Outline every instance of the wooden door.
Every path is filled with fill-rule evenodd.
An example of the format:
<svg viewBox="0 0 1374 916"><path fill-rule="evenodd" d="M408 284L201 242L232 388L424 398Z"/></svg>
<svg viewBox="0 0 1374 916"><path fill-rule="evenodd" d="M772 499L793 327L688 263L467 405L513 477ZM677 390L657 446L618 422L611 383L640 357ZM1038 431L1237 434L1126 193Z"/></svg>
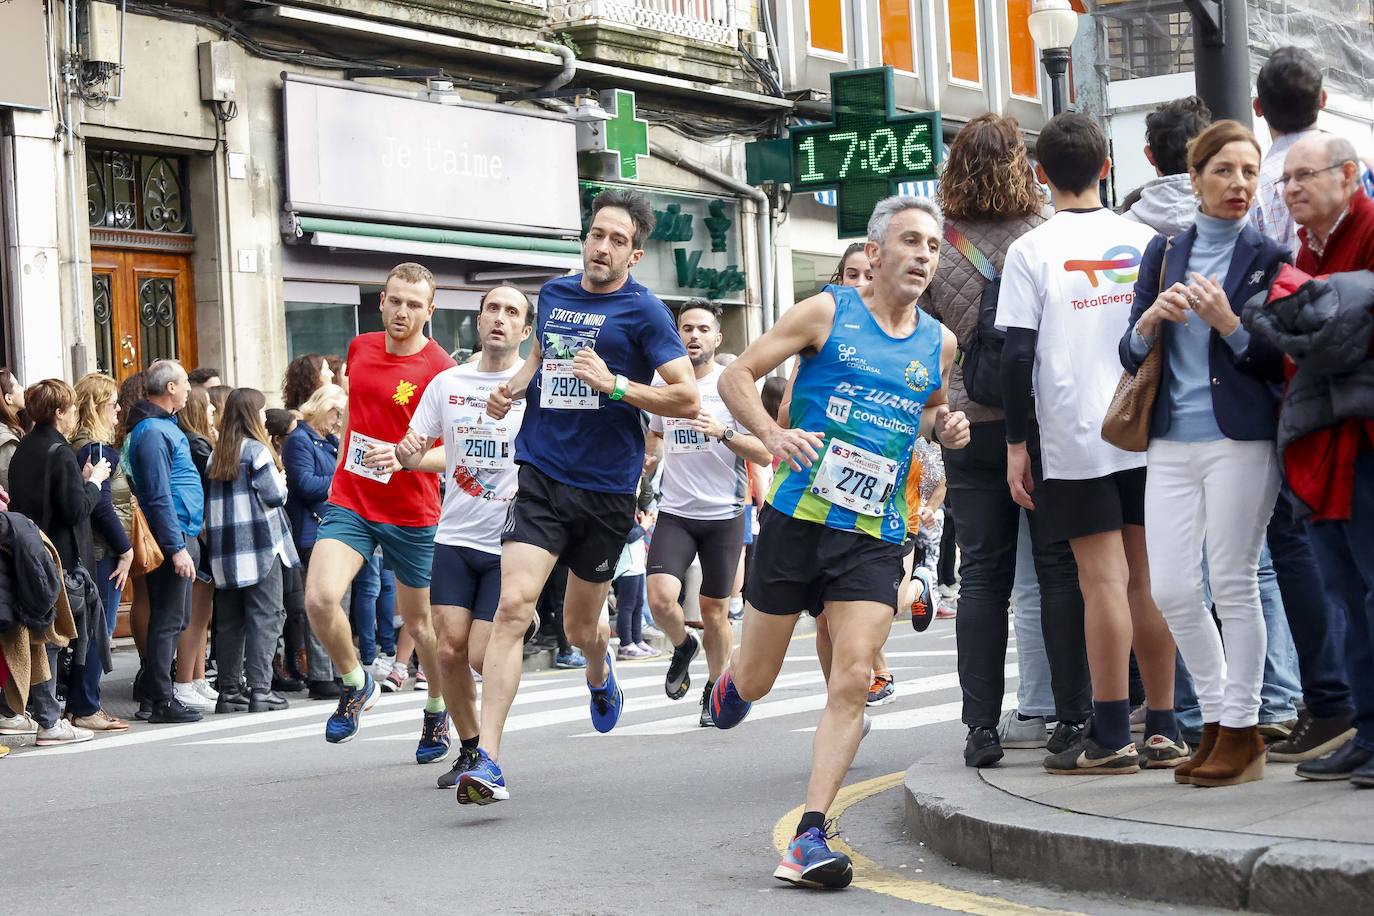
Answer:
<svg viewBox="0 0 1374 916"><path fill-rule="evenodd" d="M122 380L162 358L178 359L188 370L195 368L197 359L194 295L190 255L93 247L92 254L93 305L96 325L95 362L97 370Z"/></svg>

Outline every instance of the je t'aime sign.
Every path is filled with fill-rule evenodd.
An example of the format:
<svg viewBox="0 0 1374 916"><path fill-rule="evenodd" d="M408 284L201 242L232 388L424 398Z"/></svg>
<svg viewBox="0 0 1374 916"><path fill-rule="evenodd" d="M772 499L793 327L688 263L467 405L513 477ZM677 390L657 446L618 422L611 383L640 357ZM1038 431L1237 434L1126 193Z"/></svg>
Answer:
<svg viewBox="0 0 1374 916"><path fill-rule="evenodd" d="M415 98L287 79L284 88L287 158L287 207L296 212L371 220L549 235L576 235L581 231L574 124L538 113L473 105L446 105Z"/></svg>

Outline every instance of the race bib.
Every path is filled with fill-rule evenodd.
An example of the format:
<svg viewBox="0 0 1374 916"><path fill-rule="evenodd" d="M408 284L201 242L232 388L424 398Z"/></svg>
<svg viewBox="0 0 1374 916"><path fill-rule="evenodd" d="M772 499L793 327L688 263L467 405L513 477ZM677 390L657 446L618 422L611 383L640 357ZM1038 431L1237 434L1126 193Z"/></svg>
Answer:
<svg viewBox="0 0 1374 916"><path fill-rule="evenodd" d="M600 396L589 384L575 377L571 360L561 359L545 359L542 363L542 376L540 396L540 404L541 408L584 410L594 410L600 408Z"/></svg>
<svg viewBox="0 0 1374 916"><path fill-rule="evenodd" d="M863 515L881 517L885 511L885 504L894 491L898 468L897 462L833 438L826 448L811 488L812 493L834 504Z"/></svg>
<svg viewBox="0 0 1374 916"><path fill-rule="evenodd" d="M484 469L499 470L509 467L512 462L510 437L506 431L492 426L454 423L451 438L456 450L456 463L471 469Z"/></svg>
<svg viewBox="0 0 1374 916"><path fill-rule="evenodd" d="M664 418L664 437L668 452L672 454L694 453L710 451L711 440L702 432L693 427L690 420L678 418Z"/></svg>
<svg viewBox="0 0 1374 916"><path fill-rule="evenodd" d="M392 472L367 467L364 462L364 458L368 450L374 447L395 445L359 433L350 431L345 463L345 470L376 481L383 484L388 483L392 476Z"/></svg>

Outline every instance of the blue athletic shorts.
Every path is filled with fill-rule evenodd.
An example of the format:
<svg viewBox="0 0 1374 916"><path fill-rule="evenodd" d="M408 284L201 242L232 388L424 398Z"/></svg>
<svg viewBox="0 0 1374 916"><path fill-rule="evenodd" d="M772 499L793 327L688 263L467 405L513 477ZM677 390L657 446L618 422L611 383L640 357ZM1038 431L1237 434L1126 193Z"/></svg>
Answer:
<svg viewBox="0 0 1374 916"><path fill-rule="evenodd" d="M432 571L431 604L465 608L472 612L473 619L493 622L500 594L501 576L500 555L461 546L435 544Z"/></svg>
<svg viewBox="0 0 1374 916"><path fill-rule="evenodd" d="M397 580L407 587L419 589L429 588L436 526L409 527L368 521L354 511L329 503L324 518L319 526L317 539L341 541L366 560L380 547L385 565L392 570Z"/></svg>

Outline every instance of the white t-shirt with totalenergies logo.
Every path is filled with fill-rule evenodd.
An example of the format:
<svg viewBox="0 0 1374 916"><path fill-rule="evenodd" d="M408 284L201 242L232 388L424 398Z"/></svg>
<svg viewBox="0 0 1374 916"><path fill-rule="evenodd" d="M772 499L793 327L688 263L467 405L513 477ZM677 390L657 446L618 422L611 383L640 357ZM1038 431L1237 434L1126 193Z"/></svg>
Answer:
<svg viewBox="0 0 1374 916"><path fill-rule="evenodd" d="M1005 255L996 326L1038 330L1034 371L1034 387L1044 475L1052 479L1092 479L1145 465L1145 454L1120 450L1101 439L1101 425L1122 373L1117 344L1127 329L1140 262L1155 230L1104 209L1087 212L1062 211L1016 240Z"/></svg>
<svg viewBox="0 0 1374 916"><path fill-rule="evenodd" d="M522 363L518 360L509 370L493 373L479 372L476 362L450 368L436 375L427 387L409 425L421 435L443 439L446 458L445 488L441 516L435 537L436 543L470 548L499 555L500 535L509 504L516 494L518 470L514 462L514 441L524 415L526 400L516 400L505 418L498 422L485 414L487 394L513 377Z"/></svg>

